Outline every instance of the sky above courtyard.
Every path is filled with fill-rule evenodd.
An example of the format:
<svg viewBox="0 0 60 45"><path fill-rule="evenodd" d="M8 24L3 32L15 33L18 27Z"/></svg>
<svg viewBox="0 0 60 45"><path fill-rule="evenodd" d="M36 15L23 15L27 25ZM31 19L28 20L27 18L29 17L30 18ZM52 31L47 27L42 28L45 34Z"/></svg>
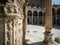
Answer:
<svg viewBox="0 0 60 45"><path fill-rule="evenodd" d="M52 0L52 4L55 4L59 5L60 4L60 0Z"/></svg>

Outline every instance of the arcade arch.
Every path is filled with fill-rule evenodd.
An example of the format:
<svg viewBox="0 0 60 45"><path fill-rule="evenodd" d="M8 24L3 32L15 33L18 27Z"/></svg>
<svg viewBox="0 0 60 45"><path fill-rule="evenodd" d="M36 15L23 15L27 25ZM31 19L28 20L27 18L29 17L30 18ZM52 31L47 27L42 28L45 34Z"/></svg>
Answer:
<svg viewBox="0 0 60 45"><path fill-rule="evenodd" d="M60 25L60 7L57 11L57 24Z"/></svg>
<svg viewBox="0 0 60 45"><path fill-rule="evenodd" d="M35 11L33 13L33 24L35 24L36 26L37 22L37 17L38 13L39 12Z"/></svg>
<svg viewBox="0 0 60 45"><path fill-rule="evenodd" d="M43 20L42 17L43 14L41 10L39 13L39 24L40 24L44 23L41 21Z"/></svg>
<svg viewBox="0 0 60 45"><path fill-rule="evenodd" d="M56 22L56 17L55 10L56 9L52 8L52 24L54 25Z"/></svg>
<svg viewBox="0 0 60 45"><path fill-rule="evenodd" d="M32 21L32 11L29 10L27 14L28 16L27 20L28 18L27 22L28 20L28 24L32 24L31 19Z"/></svg>

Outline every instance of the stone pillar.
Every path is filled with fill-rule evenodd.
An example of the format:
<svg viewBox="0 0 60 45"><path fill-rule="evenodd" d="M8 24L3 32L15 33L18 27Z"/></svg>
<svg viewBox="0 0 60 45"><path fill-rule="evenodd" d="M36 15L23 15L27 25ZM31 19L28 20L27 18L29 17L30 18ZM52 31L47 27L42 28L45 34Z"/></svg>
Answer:
<svg viewBox="0 0 60 45"><path fill-rule="evenodd" d="M49 44L47 43L52 42L52 36L51 32L52 24L52 0L45 0L45 12L46 10L45 17L45 28L44 37L44 41L42 42Z"/></svg>
<svg viewBox="0 0 60 45"><path fill-rule="evenodd" d="M45 15L43 11L43 25L45 25Z"/></svg>
<svg viewBox="0 0 60 45"><path fill-rule="evenodd" d="M42 26L43 24L44 19L43 15L44 15L42 11Z"/></svg>
<svg viewBox="0 0 60 45"><path fill-rule="evenodd" d="M16 9L16 6L15 6L13 1L13 4L12 4L8 2L7 3L6 5L2 5L1 3L0 7L2 7L0 10L1 11L0 14L0 45L22 45L22 38L23 36L22 29L23 15L20 11L20 9L19 11L17 7ZM3 10L3 11L2 12L2 10ZM19 12L21 13L18 13Z"/></svg>
<svg viewBox="0 0 60 45"><path fill-rule="evenodd" d="M55 23L57 26L57 8L55 12L56 23Z"/></svg>
<svg viewBox="0 0 60 45"><path fill-rule="evenodd" d="M37 22L39 26L39 11L37 14Z"/></svg>
<svg viewBox="0 0 60 45"><path fill-rule="evenodd" d="M24 1L23 10L24 19L23 22L23 45L26 45L26 41L25 37L26 35L27 23L27 15L25 13L26 5L28 1L29 0L22 0Z"/></svg>
<svg viewBox="0 0 60 45"><path fill-rule="evenodd" d="M33 23L33 10L32 12L32 25Z"/></svg>
<svg viewBox="0 0 60 45"><path fill-rule="evenodd" d="M26 39L25 38L26 34L27 22L27 15L25 15L25 5L23 11L24 11L24 15L23 26L23 45L26 45Z"/></svg>
<svg viewBox="0 0 60 45"><path fill-rule="evenodd" d="M22 32L22 18L17 18L10 16L12 17L7 16L9 17L4 17L5 19L5 45L22 45L22 35L23 37Z"/></svg>

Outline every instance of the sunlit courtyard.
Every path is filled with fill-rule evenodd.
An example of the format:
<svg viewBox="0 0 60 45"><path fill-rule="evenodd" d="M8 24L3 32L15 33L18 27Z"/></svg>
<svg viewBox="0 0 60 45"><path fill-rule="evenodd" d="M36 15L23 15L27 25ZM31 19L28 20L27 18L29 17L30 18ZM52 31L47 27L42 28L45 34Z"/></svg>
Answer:
<svg viewBox="0 0 60 45"><path fill-rule="evenodd" d="M38 45L38 41L39 43L42 42L44 39L44 33L45 29L44 26L34 25L28 25L27 28L27 32L26 36L27 42L28 44L37 45ZM54 41L56 37L60 37L60 26L58 25L54 25L56 26L53 26L52 30L52 34L53 34L52 38L55 44L54 45L60 45L60 44L58 44L58 43Z"/></svg>

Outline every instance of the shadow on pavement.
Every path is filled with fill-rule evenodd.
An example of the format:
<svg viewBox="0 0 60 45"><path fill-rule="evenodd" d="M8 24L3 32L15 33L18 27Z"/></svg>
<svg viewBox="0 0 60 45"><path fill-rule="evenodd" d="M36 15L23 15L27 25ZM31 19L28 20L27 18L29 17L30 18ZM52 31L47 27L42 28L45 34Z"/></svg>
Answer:
<svg viewBox="0 0 60 45"><path fill-rule="evenodd" d="M60 29L60 25L54 25L53 28L58 29Z"/></svg>
<svg viewBox="0 0 60 45"><path fill-rule="evenodd" d="M28 44L31 45L47 45L42 43L43 42L35 42L37 43Z"/></svg>

